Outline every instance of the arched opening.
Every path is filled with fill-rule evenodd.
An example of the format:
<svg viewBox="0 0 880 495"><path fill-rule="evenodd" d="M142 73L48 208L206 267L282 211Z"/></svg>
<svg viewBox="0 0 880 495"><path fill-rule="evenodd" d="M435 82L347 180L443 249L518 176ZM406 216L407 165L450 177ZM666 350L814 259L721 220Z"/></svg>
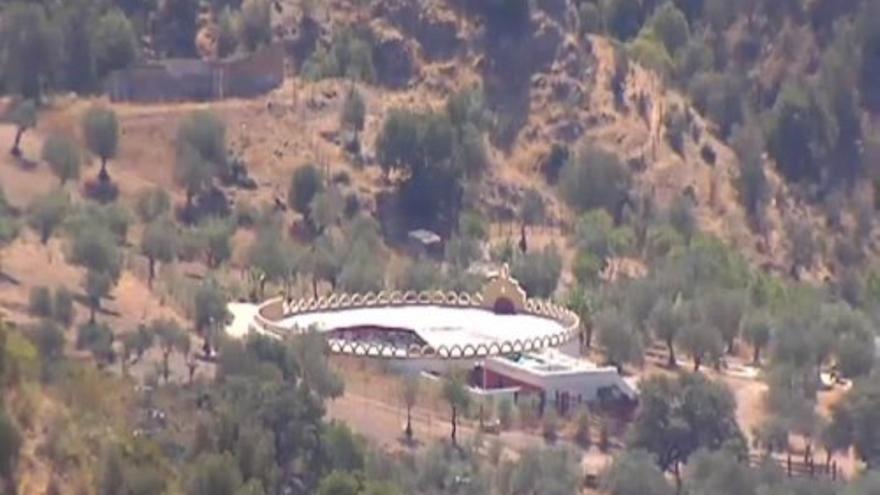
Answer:
<svg viewBox="0 0 880 495"><path fill-rule="evenodd" d="M507 315L511 315L516 313L516 309L513 302L509 299L505 297L500 297L494 302L493 309L494 313L498 314Z"/></svg>

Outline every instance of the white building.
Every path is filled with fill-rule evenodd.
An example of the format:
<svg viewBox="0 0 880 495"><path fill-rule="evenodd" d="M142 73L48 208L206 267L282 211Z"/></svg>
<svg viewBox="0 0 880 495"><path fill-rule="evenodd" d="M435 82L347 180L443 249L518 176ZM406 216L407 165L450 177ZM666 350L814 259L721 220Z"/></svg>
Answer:
<svg viewBox="0 0 880 495"><path fill-rule="evenodd" d="M546 349L540 352L491 357L484 360L481 370L482 376L480 380L483 389L489 392L493 390L516 390L520 393L529 394L537 394L547 403L554 404L563 412L578 404L604 402L637 401L637 391L635 383L623 378L614 367L601 367L586 359L573 357L554 349Z"/></svg>

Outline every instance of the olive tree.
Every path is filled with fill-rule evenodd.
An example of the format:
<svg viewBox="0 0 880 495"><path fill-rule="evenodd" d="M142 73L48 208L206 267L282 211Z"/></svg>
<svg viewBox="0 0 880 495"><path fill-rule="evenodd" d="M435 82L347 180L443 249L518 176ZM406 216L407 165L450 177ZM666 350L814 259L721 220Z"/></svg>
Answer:
<svg viewBox="0 0 880 495"><path fill-rule="evenodd" d="M70 261L86 269L85 278L83 284L89 301L90 311L90 322L94 323L96 311L100 309L101 300L106 297L118 280L121 272L121 255L114 234L107 229L99 225L77 229L74 233L70 253Z"/></svg>
<svg viewBox="0 0 880 495"><path fill-rule="evenodd" d="M40 2L6 2L0 25L0 43L4 48L4 55L0 67L6 90L39 104L44 91L56 70L61 49L59 33L47 15L44 5Z"/></svg>
<svg viewBox="0 0 880 495"><path fill-rule="evenodd" d="M772 330L772 322L768 314L759 313L750 316L746 318L743 326L743 339L752 346L753 352L753 359L752 361L754 365L760 365L760 358L761 352L770 342Z"/></svg>
<svg viewBox="0 0 880 495"><path fill-rule="evenodd" d="M416 403L419 391L419 378L415 375L409 375L403 378L401 385L401 397L405 405L407 420L405 430L405 435L408 441L411 441L413 437L412 421L412 410Z"/></svg>
<svg viewBox="0 0 880 495"><path fill-rule="evenodd" d="M162 373L164 381L167 383L170 375L170 356L173 351L178 350L185 356L188 352L190 347L189 335L180 327L176 321L168 318L158 318L151 322L149 328L150 333L157 336L159 341L159 345L162 351Z"/></svg>
<svg viewBox="0 0 880 495"><path fill-rule="evenodd" d="M366 115L366 105L362 95L355 86L352 86L346 95L342 108L340 119L342 125L348 127L353 130L356 134L361 132L364 128Z"/></svg>
<svg viewBox="0 0 880 495"><path fill-rule="evenodd" d="M324 180L319 170L313 164L306 164L295 171L291 181L288 193L288 205L306 218L309 218L312 200L323 190L323 184Z"/></svg>
<svg viewBox="0 0 880 495"><path fill-rule="evenodd" d="M140 244L141 254L147 258L148 262L148 285L152 287L156 272L156 262L168 263L174 260L177 252L178 236L177 228L170 219L158 219L146 225L143 231Z"/></svg>
<svg viewBox="0 0 880 495"><path fill-rule="evenodd" d="M559 186L563 197L571 206L580 211L585 211L596 208L603 208L611 214L616 215L627 197L631 181L631 175L629 171L613 153L594 145L586 145L571 159L566 163L560 174Z"/></svg>
<svg viewBox="0 0 880 495"><path fill-rule="evenodd" d="M23 100L18 102L12 107L8 116L8 120L16 126L16 132L10 154L15 157L21 156L20 141L26 131L36 126L37 120L37 110L36 103L32 100Z"/></svg>
<svg viewBox="0 0 880 495"><path fill-rule="evenodd" d="M617 456L605 476L604 487L610 495L672 495L674 491L660 469L656 466L650 453L643 450L631 450Z"/></svg>
<svg viewBox="0 0 880 495"><path fill-rule="evenodd" d="M116 157L119 143L119 126L116 114L113 110L101 105L93 105L87 110L82 119L82 129L88 149L101 160L101 169L98 176L101 183L111 180L106 167L107 161Z"/></svg>
<svg viewBox="0 0 880 495"><path fill-rule="evenodd" d="M225 324L228 315L227 308L227 296L215 279L207 278L196 290L193 301L195 329L204 337L204 350L209 356L212 352L212 334L219 327Z"/></svg>
<svg viewBox="0 0 880 495"><path fill-rule="evenodd" d="M39 234L41 242L45 245L55 231L64 221L70 210L70 197L62 190L51 192L36 199L29 205L28 212L28 224Z"/></svg>
<svg viewBox="0 0 880 495"><path fill-rule="evenodd" d="M685 319L680 308L676 306L675 302L661 298L654 306L651 311L649 318L649 324L655 336L659 339L664 342L668 350L668 358L667 363L670 368L677 367L677 361L675 355L675 343L678 333L684 325Z"/></svg>
<svg viewBox="0 0 880 495"><path fill-rule="evenodd" d="M442 395L450 407L451 415L450 419L451 423L451 439L453 444L457 446L457 437L458 417L459 413L468 408L470 401L470 396L467 387L465 375L461 372L454 372L444 380L442 391Z"/></svg>
<svg viewBox="0 0 880 495"><path fill-rule="evenodd" d="M75 141L64 135L52 133L48 136L43 144L42 153L42 157L49 165L52 171L58 178L63 186L70 180L75 180L79 178L81 161L81 152Z"/></svg>

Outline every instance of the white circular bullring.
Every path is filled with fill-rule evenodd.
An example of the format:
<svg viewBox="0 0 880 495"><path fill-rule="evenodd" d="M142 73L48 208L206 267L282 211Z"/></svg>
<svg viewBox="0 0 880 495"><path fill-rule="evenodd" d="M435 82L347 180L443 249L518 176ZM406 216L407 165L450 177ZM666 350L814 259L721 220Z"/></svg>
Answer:
<svg viewBox="0 0 880 495"><path fill-rule="evenodd" d="M505 267L498 274L492 277L479 294L460 294L436 291L419 293L381 292L377 294L332 295L326 298L295 300L273 299L259 306L253 320L256 329L281 337L309 331L325 333L331 351L338 354L397 359L416 358L471 359L561 346L577 336L579 321L574 313L549 301L529 300Z"/></svg>

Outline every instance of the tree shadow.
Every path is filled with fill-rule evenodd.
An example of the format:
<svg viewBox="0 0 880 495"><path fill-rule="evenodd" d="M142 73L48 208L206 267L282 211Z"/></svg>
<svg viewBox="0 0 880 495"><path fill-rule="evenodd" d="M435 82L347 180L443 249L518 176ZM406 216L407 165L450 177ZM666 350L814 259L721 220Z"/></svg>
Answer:
<svg viewBox="0 0 880 495"><path fill-rule="evenodd" d="M4 271L0 270L0 283L8 283L15 286L20 286L21 284L20 280L16 278L10 274Z"/></svg>
<svg viewBox="0 0 880 495"><path fill-rule="evenodd" d="M15 162L19 169L30 172L35 170L38 166L38 162L25 157L20 154L17 156L13 155Z"/></svg>
<svg viewBox="0 0 880 495"><path fill-rule="evenodd" d="M87 181L84 187L84 194L89 198L101 203L107 203L115 201L119 194L119 188L113 181L108 178L100 178L88 181Z"/></svg>

